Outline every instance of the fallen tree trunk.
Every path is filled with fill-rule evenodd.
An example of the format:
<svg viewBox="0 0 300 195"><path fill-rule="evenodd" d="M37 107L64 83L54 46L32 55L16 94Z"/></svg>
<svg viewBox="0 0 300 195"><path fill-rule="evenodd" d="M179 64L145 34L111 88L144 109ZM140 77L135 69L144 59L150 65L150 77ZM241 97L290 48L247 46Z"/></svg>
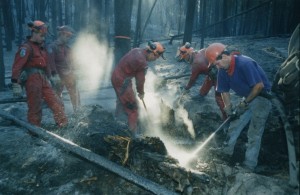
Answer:
<svg viewBox="0 0 300 195"><path fill-rule="evenodd" d="M282 104L278 99L279 98L273 98L272 101L278 111L279 111L281 119L283 123L285 131L287 143L288 152L289 160L289 177L290 175L289 185L293 187L298 187L299 183L298 178L298 173L296 161L296 154L295 149L294 138L291 126L289 122L285 113L284 108Z"/></svg>
<svg viewBox="0 0 300 195"><path fill-rule="evenodd" d="M2 118L13 121L19 125L27 129L32 133L37 135L49 142L59 146L66 150L78 155L89 161L94 163L112 172L144 189L149 191L155 194L177 194L171 191L160 185L143 177L138 175L123 167L116 164L97 154L96 154L89 150L81 147L70 141L66 139L44 129L39 127L34 126L26 122L20 120L13 116L8 114L3 111L0 111L0 117L4 117Z"/></svg>
<svg viewBox="0 0 300 195"><path fill-rule="evenodd" d="M9 98L7 99L2 99L0 100L0 104L12 103L23 102L27 102L27 99L25 98Z"/></svg>
<svg viewBox="0 0 300 195"><path fill-rule="evenodd" d="M27 102L27 99L25 98L8 98L6 99L2 99L0 100L0 104L14 103L21 102ZM97 97L93 98L89 97L88 99L102 100L115 99L117 98L114 96L108 96L106 97ZM67 98L63 98L63 101L69 101L71 100Z"/></svg>

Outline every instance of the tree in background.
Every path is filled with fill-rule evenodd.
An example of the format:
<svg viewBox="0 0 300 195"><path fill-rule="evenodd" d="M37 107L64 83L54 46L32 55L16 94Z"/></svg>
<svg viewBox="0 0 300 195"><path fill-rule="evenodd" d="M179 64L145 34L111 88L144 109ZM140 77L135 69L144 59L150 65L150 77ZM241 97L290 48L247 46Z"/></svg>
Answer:
<svg viewBox="0 0 300 195"><path fill-rule="evenodd" d="M5 86L5 68L3 58L3 47L2 40L1 38L0 41L0 91L4 90ZM2 38L2 25L3 27L2 20L2 13L1 15L3 7L2 5L3 1L0 1L0 37Z"/></svg>
<svg viewBox="0 0 300 195"><path fill-rule="evenodd" d="M184 36L182 45L183 44L187 42L191 42L192 41L193 25L194 21L195 9L197 4L197 0L190 0L189 2L188 0L187 9L185 25Z"/></svg>
<svg viewBox="0 0 300 195"><path fill-rule="evenodd" d="M115 48L114 52L115 58L115 63L117 63L123 55L124 56L131 48L131 24L132 4L132 0L125 1L123 0L115 0L114 3L115 29Z"/></svg>
<svg viewBox="0 0 300 195"><path fill-rule="evenodd" d="M182 28L185 20L185 35L173 36L182 39L183 43L188 41L191 42L192 36L199 35L204 38L200 42L204 42L205 37L211 37L250 35L273 36L292 33L299 21L300 13L298 9L300 5L300 0L267 0L263 1L259 0L244 1L232 0L177 0L159 1L155 0L141 1L143 5L139 14L132 15L132 10L138 10L139 1L108 0L6 0L1 0L1 7L2 49L11 50L14 44L19 45L24 41L28 31L26 24L30 20L40 20L45 21L50 28L50 33L56 33L55 28L59 25L69 25L75 28L77 32L84 30L96 35L100 41L104 41L115 47L115 60L117 61L127 52L131 49L132 39L133 37L131 33L136 28L136 40L135 45L145 42L152 39L159 40L169 38L170 34L182 33ZM137 15L140 15L139 21L136 20ZM0 60L3 61L2 55Z"/></svg>
<svg viewBox="0 0 300 195"><path fill-rule="evenodd" d="M17 38L16 42L18 46L19 45L22 43L22 37L24 33L23 24L24 26L25 20L25 5L24 0L15 0L17 20L16 21L17 24L15 28L18 29L17 32ZM13 24L10 25L13 27Z"/></svg>
<svg viewBox="0 0 300 195"><path fill-rule="evenodd" d="M7 51L11 51L12 49L12 40L16 39L15 38L15 32L13 26L13 13L11 12L12 8L12 6L10 0L2 0L3 8L1 12L2 12L3 16L3 20L5 35L6 33L5 40L5 46Z"/></svg>

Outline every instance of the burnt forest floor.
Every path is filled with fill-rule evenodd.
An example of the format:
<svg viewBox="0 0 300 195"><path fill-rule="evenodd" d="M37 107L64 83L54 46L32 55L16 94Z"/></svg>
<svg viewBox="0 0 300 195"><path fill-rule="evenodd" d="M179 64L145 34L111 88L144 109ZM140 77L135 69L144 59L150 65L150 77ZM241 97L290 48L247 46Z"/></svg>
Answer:
<svg viewBox="0 0 300 195"><path fill-rule="evenodd" d="M190 66L183 62L177 62L174 57L181 42L175 40L172 45L165 42L167 60L160 59L149 64L149 69L146 77L145 90L145 108L139 100L140 119L139 124L139 131L145 137L137 140L129 140L128 135L128 128L126 124L126 117L115 118L114 111L116 98L112 87L107 87L88 93L83 85L88 79L79 80L82 102L82 107L74 114L71 107L68 95L64 93L65 106L69 119L69 125L62 129L56 129L50 110L45 105L43 111L43 128L71 141L108 159L123 167L156 183L171 191L181 194L298 194L298 190L288 186L289 174L287 147L285 133L278 112L273 108L270 114L263 134L258 166L253 174L239 166L243 162L247 139L247 132L243 131L237 142L234 155L230 158L219 153L218 149L225 140L225 135L221 130L191 159L191 154L217 129L222 122L219 110L215 102L213 88L204 99L193 99L197 94L204 78L202 74L188 94L181 96L180 87L188 82L189 77L180 77L173 79L166 78L190 73ZM24 128L15 123L0 117L0 194L132 194L152 194L151 192L67 150L40 136L34 136ZM244 54L256 60L263 68L272 82L279 65L287 58L288 36L266 38L249 36L243 37L226 37L215 39L206 39L205 45L215 42L220 42L237 48ZM23 102L0 104L1 110L21 120L26 121L27 105ZM13 52L7 52L7 75L10 74ZM1 93L1 99L13 98L9 89ZM299 132L295 131L297 156L299 163ZM194 38L192 45L195 49L199 49L201 40ZM233 101L238 101L237 97L233 94Z"/></svg>

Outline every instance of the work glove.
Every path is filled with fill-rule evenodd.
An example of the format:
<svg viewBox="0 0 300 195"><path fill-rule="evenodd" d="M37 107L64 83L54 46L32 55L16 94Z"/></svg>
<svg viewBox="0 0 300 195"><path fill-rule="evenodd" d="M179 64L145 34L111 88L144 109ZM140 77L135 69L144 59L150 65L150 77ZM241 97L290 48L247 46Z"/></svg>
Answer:
<svg viewBox="0 0 300 195"><path fill-rule="evenodd" d="M22 98L22 88L20 84L16 83L12 83L13 96L16 97L20 98L21 96Z"/></svg>
<svg viewBox="0 0 300 195"><path fill-rule="evenodd" d="M236 111L235 111L237 116L239 116L243 114L249 107L248 108L248 103L245 102L245 100L242 100L242 101L238 103L236 107Z"/></svg>
<svg viewBox="0 0 300 195"><path fill-rule="evenodd" d="M50 78L50 81L53 88L56 88L61 85L61 80L59 76L57 75L59 74L56 74Z"/></svg>
<svg viewBox="0 0 300 195"><path fill-rule="evenodd" d="M56 90L57 92L60 91L61 81L58 75L59 74L57 74L53 75L51 78L50 76L50 81L51 85L55 92Z"/></svg>
<svg viewBox="0 0 300 195"><path fill-rule="evenodd" d="M138 96L142 101L144 98L144 94L139 93Z"/></svg>
<svg viewBox="0 0 300 195"><path fill-rule="evenodd" d="M211 80L216 81L217 80L218 68L217 69L216 65L213 65L209 67L208 76L209 76Z"/></svg>
<svg viewBox="0 0 300 195"><path fill-rule="evenodd" d="M224 111L226 112L227 116L232 118L236 118L236 114L235 110L232 105L233 104L230 104L224 107Z"/></svg>

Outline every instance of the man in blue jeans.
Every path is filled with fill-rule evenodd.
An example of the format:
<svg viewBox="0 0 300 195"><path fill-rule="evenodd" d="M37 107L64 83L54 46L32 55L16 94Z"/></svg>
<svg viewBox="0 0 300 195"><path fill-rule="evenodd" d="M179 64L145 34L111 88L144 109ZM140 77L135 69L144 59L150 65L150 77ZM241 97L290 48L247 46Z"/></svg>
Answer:
<svg viewBox="0 0 300 195"><path fill-rule="evenodd" d="M264 130L265 124L271 109L270 93L271 85L263 69L252 58L236 53L230 53L222 43L213 43L206 49L206 57L209 61L210 65L212 63L218 66L219 70L217 80L217 91L221 93L225 106L225 110L228 116L239 116L239 118L231 122L228 131L229 140L227 144L223 149L223 153L230 155L233 154L236 142L243 128L250 122L247 134L248 140L245 158L243 165L244 167L253 171L257 165L261 142L261 140ZM233 90L236 94L242 98L238 104L234 106L231 103L229 90Z"/></svg>

